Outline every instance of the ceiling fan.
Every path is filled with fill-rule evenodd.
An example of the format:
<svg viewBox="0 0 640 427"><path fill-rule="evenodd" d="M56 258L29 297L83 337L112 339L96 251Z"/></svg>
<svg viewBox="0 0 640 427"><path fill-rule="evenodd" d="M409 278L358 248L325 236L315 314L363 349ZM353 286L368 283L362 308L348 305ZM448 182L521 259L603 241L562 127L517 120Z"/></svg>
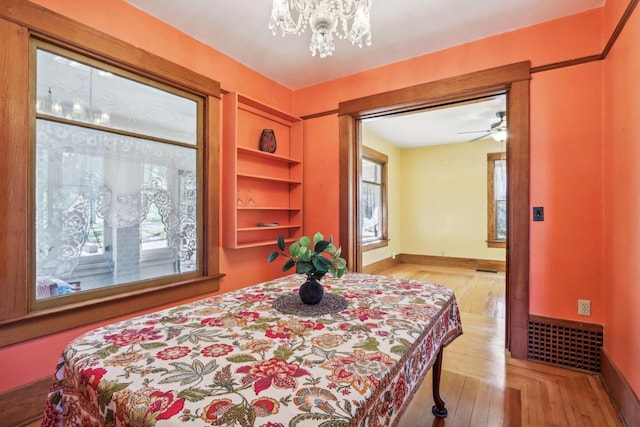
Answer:
<svg viewBox="0 0 640 427"><path fill-rule="evenodd" d="M471 142L485 138L488 136L490 136L497 141L502 142L506 140L507 125L506 118L506 111L500 111L495 114L499 119L499 121L491 124L489 130L470 131L462 132L458 132L458 134L475 133L483 132L484 134L468 141Z"/></svg>

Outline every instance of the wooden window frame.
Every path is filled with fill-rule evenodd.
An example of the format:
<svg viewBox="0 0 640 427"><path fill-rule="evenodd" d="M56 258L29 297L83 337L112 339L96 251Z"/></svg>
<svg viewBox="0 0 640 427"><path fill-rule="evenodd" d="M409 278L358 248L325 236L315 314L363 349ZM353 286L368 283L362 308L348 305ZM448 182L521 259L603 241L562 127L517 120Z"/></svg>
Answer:
<svg viewBox="0 0 640 427"><path fill-rule="evenodd" d="M10 164L0 170L0 185L6 190L0 193L0 202L5 208L0 211L0 280L3 285L3 296L0 300L0 347L106 320L119 316L129 315L196 296L203 296L219 289L219 279L223 276L219 271L219 184L220 84L181 66L35 4L16 0L8 0L0 4L0 57L4 65L0 69L0 89L4 95L0 100L0 153ZM33 166L31 140L35 125L34 114L35 90L32 86L31 45L33 38L67 50L202 98L203 113L198 125L203 138L202 173L202 232L200 246L202 253L202 275L181 281L156 284L140 289L133 289L114 295L102 295L86 301L78 301L62 306L33 309L29 303L34 268L33 255L29 253L34 238L30 225L33 212L34 183L31 177Z"/></svg>
<svg viewBox="0 0 640 427"><path fill-rule="evenodd" d="M388 164L388 156L369 147L363 145L362 150L362 159L366 159L381 165L381 215L382 237L379 239L363 242L361 246L363 252L369 251L375 249L388 246L388 194L387 190Z"/></svg>
<svg viewBox="0 0 640 427"><path fill-rule="evenodd" d="M494 196L495 196L494 172L495 168L495 162L501 160L506 160L506 152L501 152L499 153L488 153L487 156L487 242L487 246L490 248L506 248L506 239L498 239L496 236L496 213Z"/></svg>

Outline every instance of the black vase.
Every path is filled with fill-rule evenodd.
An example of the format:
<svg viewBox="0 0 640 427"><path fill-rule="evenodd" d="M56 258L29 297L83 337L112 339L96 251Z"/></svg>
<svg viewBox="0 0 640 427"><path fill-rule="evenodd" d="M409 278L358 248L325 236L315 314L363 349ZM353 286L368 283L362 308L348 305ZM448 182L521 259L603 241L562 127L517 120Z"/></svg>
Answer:
<svg viewBox="0 0 640 427"><path fill-rule="evenodd" d="M314 305L320 303L322 299L324 294L324 290L322 286L316 279L312 278L308 278L306 282L299 288L299 294L301 301L305 304L310 305Z"/></svg>

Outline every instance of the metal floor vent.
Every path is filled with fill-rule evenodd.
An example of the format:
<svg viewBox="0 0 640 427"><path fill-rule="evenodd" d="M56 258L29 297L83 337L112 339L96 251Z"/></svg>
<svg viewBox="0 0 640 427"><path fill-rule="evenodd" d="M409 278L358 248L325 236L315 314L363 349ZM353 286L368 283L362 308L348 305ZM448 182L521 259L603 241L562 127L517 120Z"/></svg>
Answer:
<svg viewBox="0 0 640 427"><path fill-rule="evenodd" d="M551 323L552 319L544 319L550 321L529 321L528 334L528 359L565 367L570 367L595 372L600 372L600 357L603 344L603 336L602 327L598 325L588 325L593 327L584 328L582 323L577 327Z"/></svg>

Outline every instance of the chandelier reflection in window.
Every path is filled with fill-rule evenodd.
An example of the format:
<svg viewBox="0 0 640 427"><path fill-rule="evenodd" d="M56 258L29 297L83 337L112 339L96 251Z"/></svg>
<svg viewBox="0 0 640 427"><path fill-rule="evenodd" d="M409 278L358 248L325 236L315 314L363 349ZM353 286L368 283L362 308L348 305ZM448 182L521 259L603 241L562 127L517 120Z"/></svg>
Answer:
<svg viewBox="0 0 640 427"><path fill-rule="evenodd" d="M279 28L283 34L302 34L308 26L312 32L310 48L313 57L318 53L321 58L330 57L335 49L334 34L342 39L346 39L362 48L363 39L367 46L371 45L370 11L372 0L273 0L273 7L270 18L269 27L275 36Z"/></svg>
<svg viewBox="0 0 640 427"><path fill-rule="evenodd" d="M67 64L79 71L71 77L75 79L78 86L71 91L76 95L72 99L64 94L60 96L56 96L50 86L45 95L36 100L36 111L41 114L46 114L50 115L97 125L109 126L111 119L109 111L103 110L94 105L94 70L96 70L100 78L108 78L112 76L109 72L95 69L84 64L58 56L56 56L55 61Z"/></svg>

